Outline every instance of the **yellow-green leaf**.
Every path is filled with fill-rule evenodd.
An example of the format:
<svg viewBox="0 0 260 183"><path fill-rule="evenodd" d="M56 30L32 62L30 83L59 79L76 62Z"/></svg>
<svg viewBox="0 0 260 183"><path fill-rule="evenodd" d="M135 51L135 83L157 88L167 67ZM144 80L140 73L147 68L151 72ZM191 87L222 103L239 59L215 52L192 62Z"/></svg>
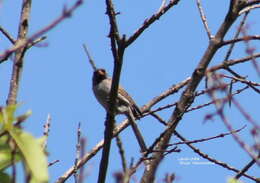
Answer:
<svg viewBox="0 0 260 183"><path fill-rule="evenodd" d="M32 178L32 179L37 181L38 183L47 182L48 180L48 166L47 159L44 153L44 151L38 139L34 138L33 136L28 133L24 132L23 131L15 127L10 130L9 129L9 133L15 141L25 160L29 170L31 172Z"/></svg>
<svg viewBox="0 0 260 183"><path fill-rule="evenodd" d="M4 106L1 110L0 115L0 123L3 123L4 124L4 128L10 128L10 126L15 119L14 114L16 110L17 106L18 105L10 105L5 107Z"/></svg>
<svg viewBox="0 0 260 183"><path fill-rule="evenodd" d="M228 183L242 183L242 182L234 178L229 178L228 181Z"/></svg>
<svg viewBox="0 0 260 183"><path fill-rule="evenodd" d="M20 154L16 153L14 156L14 159L12 156L11 150L9 149L5 149L3 150L4 149L0 150L0 171L3 170L4 170L10 166L12 165L12 161L17 162L21 160L21 158Z"/></svg>

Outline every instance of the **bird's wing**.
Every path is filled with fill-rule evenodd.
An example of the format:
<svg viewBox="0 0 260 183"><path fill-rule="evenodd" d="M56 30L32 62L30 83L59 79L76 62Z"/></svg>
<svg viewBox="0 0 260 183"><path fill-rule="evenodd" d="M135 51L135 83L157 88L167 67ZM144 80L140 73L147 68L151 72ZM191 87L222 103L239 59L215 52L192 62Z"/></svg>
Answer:
<svg viewBox="0 0 260 183"><path fill-rule="evenodd" d="M142 112L141 111L132 98L120 85L119 87L118 91L119 89L118 96L119 102L123 102L127 104L132 110L135 117L139 117L142 116Z"/></svg>

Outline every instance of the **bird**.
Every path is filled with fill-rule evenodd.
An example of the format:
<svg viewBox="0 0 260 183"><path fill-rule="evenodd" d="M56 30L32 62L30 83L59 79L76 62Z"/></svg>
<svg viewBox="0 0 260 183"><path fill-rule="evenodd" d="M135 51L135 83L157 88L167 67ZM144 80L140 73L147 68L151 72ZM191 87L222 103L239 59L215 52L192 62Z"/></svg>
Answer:
<svg viewBox="0 0 260 183"><path fill-rule="evenodd" d="M142 115L141 111L135 102L132 98L126 91L123 87L119 85L118 90L118 94L116 99L115 110L115 114L122 114L126 115L130 123L136 137L141 150L143 152L147 151L147 149L143 138L140 131L137 126L136 121L135 123L135 118L139 119ZM96 68L93 73L92 82L92 86L93 92L97 100L105 109L107 112L109 109L109 98L112 84L112 80L108 75L105 69L101 68Z"/></svg>

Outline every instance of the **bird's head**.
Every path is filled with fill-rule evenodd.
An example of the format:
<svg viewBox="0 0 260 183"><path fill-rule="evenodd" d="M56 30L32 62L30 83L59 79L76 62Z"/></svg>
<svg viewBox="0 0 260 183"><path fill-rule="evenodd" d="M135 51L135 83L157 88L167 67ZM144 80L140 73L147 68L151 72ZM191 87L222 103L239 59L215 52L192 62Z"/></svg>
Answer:
<svg viewBox="0 0 260 183"><path fill-rule="evenodd" d="M91 79L93 79L93 83L96 84L97 84L102 81L102 80L107 79L107 74L105 70L106 69L100 68L98 69L96 69L93 74L93 78Z"/></svg>

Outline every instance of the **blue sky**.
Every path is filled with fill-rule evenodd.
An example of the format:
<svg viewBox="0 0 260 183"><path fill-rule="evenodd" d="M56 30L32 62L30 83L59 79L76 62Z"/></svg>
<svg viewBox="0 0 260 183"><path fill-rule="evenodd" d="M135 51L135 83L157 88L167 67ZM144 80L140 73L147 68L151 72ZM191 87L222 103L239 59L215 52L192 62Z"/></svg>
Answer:
<svg viewBox="0 0 260 183"><path fill-rule="evenodd" d="M82 48L82 44L86 43L98 67L104 67L112 76L113 66L113 60L110 48L110 43L107 37L109 30L108 18L105 14L105 1L86 1L83 5L69 18L47 33L47 47L36 47L27 52L18 100L22 105L19 111L21 114L31 108L33 113L29 120L24 125L25 129L37 137L41 136L43 132L43 125L49 113L52 119L49 139L48 143L49 161L60 160L60 162L50 168L51 183L72 166L75 157L76 135L77 125L81 121L82 131L87 140L87 151L103 138L105 111L95 100L91 87L92 69ZM125 52L123 68L120 82L132 96L138 105L142 106L168 88L190 76L203 54L208 44L208 39L199 16L195 1L180 1L178 5L163 16L141 35ZM182 183L195 182L226 182L227 177L235 174L218 166L210 165L183 165L179 162L179 158L199 158L203 162L207 162L185 146L180 145L181 153L168 155L161 165L157 174L157 180L161 181L167 172L176 174L178 182ZM136 29L142 25L143 21L157 11L161 4L161 0L147 1L119 1L114 1L116 9L121 12L118 16L119 29L122 34L131 35ZM221 120L216 116L213 122L202 123L205 115L214 111L214 106L186 114L177 129L188 139L196 139L216 135L227 131ZM204 152L239 169L243 167L250 159L246 153L242 151L238 144L233 142L233 138L230 136L225 138L194 145ZM34 33L51 22L61 14L64 5L70 6L74 1L58 0L54 1L33 1L30 28L30 34ZM2 0L0 8L0 24L16 38L21 2L17 0L8 1ZM224 0L202 2L206 13L211 31L215 33L223 20L230 4ZM164 128L151 117L146 117L138 123L147 143L151 144ZM249 145L253 143L250 133L251 126L241 115L233 105L226 113L236 129L248 124L247 128L239 134ZM11 72L12 61L10 60L0 65L0 104L4 106L7 97ZM255 120L259 120L258 104L256 100L260 97L249 89L240 95L239 101ZM137 158L138 147L131 129L128 129L121 134L126 151L129 162L131 157ZM86 182L95 182L97 178L100 154L94 158L84 167L87 173ZM113 142L111 156L111 163L108 170L108 182L113 182L112 174L121 169L120 158ZM238 72L249 77L253 81L259 82L259 78L251 64L247 63L233 68ZM250 34L259 34L259 10L255 10L249 17ZM246 55L244 44L239 44L231 57L235 59ZM210 64L215 65L223 61L224 48L217 53ZM158 106L175 102L179 97L179 93L161 102ZM10 43L0 34L1 43L0 47L1 51L10 47ZM207 102L210 98L206 96L197 98L193 106ZM238 20L227 35L227 40L235 32L239 22ZM169 119L172 109L160 113L165 120ZM248 173L256 176L256 172L260 169L256 165ZM142 166L135 177L139 179L143 170ZM258 50L259 42L250 43ZM117 122L121 121L125 117L119 116ZM176 138L172 138L171 142L177 142ZM249 179L242 179L249 183ZM203 88L204 82L199 88ZM238 89L243 85L237 85ZM72 179L66 182L73 182Z"/></svg>

